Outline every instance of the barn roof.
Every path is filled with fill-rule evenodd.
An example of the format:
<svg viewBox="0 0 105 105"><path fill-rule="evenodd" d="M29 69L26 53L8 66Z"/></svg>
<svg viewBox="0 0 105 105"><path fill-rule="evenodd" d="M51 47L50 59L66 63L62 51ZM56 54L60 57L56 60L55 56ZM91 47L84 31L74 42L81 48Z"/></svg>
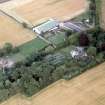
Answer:
<svg viewBox="0 0 105 105"><path fill-rule="evenodd" d="M41 34L43 31L44 33L58 26L59 24L59 22L55 20L51 19L46 22L45 23L33 28L33 31L39 33L37 34Z"/></svg>

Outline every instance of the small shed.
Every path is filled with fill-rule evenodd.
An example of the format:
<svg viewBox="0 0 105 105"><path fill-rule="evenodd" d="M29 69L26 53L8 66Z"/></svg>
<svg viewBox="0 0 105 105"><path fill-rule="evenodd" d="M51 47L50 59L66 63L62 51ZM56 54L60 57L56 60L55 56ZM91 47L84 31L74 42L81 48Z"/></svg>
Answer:
<svg viewBox="0 0 105 105"><path fill-rule="evenodd" d="M59 27L59 24L60 22L56 20L52 19L51 19L46 22L40 25L33 28L33 31L37 33L38 34L46 33L47 32Z"/></svg>

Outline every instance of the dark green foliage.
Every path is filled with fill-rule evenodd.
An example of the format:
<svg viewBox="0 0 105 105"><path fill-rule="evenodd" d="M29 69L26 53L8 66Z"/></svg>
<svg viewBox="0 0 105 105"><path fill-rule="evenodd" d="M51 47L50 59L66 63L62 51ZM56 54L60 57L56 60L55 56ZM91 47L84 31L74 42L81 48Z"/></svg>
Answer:
<svg viewBox="0 0 105 105"><path fill-rule="evenodd" d="M87 33L81 33L79 37L79 45L84 47L89 45L89 39Z"/></svg>
<svg viewBox="0 0 105 105"><path fill-rule="evenodd" d="M72 34L69 38L69 43L72 45L78 45L79 41L79 34L77 32L76 34Z"/></svg>
<svg viewBox="0 0 105 105"><path fill-rule="evenodd" d="M96 56L97 52L97 51L96 47L90 46L87 50L88 55L92 56Z"/></svg>
<svg viewBox="0 0 105 105"><path fill-rule="evenodd" d="M19 48L17 47L12 47L14 46L10 43L5 43L5 44L1 50L0 48L0 57L2 57L10 54L13 53L13 54L19 52Z"/></svg>
<svg viewBox="0 0 105 105"><path fill-rule="evenodd" d="M53 51L48 53L44 52L41 52L39 53L35 51L32 53L25 59L24 60L17 63L16 64L13 68L9 69L7 67L7 72L3 73L1 69L0 72L0 100L2 101L15 94L18 92L21 92L28 96L31 96L40 90L44 88L50 84L62 78L66 79L67 80L72 78L84 72L88 69L95 66L95 65L100 63L104 61L105 59L105 50L102 50L104 49L105 41L105 35L104 31L99 28L93 28L95 29L88 30L85 35L85 37L83 33L81 38L81 34L75 34L68 36L68 44L63 43L62 46L57 49L53 50ZM88 57L87 56L86 60L82 59L78 59L78 60L72 58L70 54L70 52L74 47L78 47L76 46L85 46L85 51L87 51ZM9 52L13 51L13 49L11 45L6 45L4 49ZM2 50L0 50L0 55L2 55ZM71 46L71 45L74 45L72 49ZM102 49L101 50L98 52L98 49ZM18 51L17 47L15 50ZM63 49L66 47L68 49ZM84 42L81 41L84 40Z"/></svg>

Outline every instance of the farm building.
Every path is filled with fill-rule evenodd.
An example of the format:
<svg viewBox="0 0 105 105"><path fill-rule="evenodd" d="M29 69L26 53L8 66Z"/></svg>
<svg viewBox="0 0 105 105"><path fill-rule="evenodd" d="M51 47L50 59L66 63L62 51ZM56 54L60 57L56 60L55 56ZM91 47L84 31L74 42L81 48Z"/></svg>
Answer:
<svg viewBox="0 0 105 105"><path fill-rule="evenodd" d="M33 28L33 31L37 33L38 34L40 34L48 32L59 27L59 24L60 22L56 20L52 19L51 19L46 22L40 25Z"/></svg>
<svg viewBox="0 0 105 105"><path fill-rule="evenodd" d="M62 29L74 31L72 32L81 32L86 30L90 28L81 22L77 22L69 21L67 22L60 23L59 27Z"/></svg>

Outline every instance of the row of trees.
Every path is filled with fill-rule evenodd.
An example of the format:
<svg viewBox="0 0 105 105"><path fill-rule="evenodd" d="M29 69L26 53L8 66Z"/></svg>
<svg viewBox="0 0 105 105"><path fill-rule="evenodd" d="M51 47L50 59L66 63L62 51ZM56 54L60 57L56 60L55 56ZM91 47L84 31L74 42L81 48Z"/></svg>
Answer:
<svg viewBox="0 0 105 105"><path fill-rule="evenodd" d="M66 46L72 46L70 45L79 46L85 47L85 51L86 51L90 59L89 59L84 62L84 60L78 60L72 59L72 56L71 58L69 53L69 55L65 53L65 55L64 53L65 59L63 59L63 63L58 66L59 65L54 65L53 63L48 60L44 59L50 54L45 52L36 53L34 52L33 54L23 61L17 63L14 68L8 69L6 67L5 71L5 75L1 70L0 73L0 100L2 101L15 94L18 92L21 92L28 96L30 96L34 94L45 87L54 82L62 78L69 79L70 79L75 76L80 74L85 71L89 68L104 61L105 57L105 43L104 45L105 39L105 35L104 31L98 28L94 28L85 32L79 33L78 33L71 35L72 34L68 32L67 35L67 42ZM9 52L7 53L11 53L12 49L14 48L9 45L6 45L5 49ZM53 55L61 51L57 50L54 52L49 53L52 55ZM50 56L54 58L55 60L55 56ZM61 49L65 47L63 46L62 46ZM59 56L58 59L59 61Z"/></svg>
<svg viewBox="0 0 105 105"><path fill-rule="evenodd" d="M90 1L89 10L89 15L90 21L91 23L95 23L95 26L99 26L100 24L100 15L99 17L100 13L100 2L102 1L98 0L88 0Z"/></svg>
<svg viewBox="0 0 105 105"><path fill-rule="evenodd" d="M12 47L14 46L10 43L5 43L5 46L4 44L3 48L0 49L0 57L6 56L7 55L11 53L16 53L20 50L19 49L18 47Z"/></svg>

